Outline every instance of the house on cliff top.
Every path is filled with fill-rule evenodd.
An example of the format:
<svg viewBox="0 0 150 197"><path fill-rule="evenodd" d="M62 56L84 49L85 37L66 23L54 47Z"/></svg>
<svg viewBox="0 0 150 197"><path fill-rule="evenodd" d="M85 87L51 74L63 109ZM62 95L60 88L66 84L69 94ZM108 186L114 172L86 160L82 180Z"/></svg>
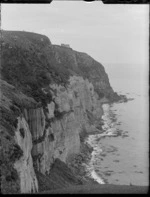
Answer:
<svg viewBox="0 0 150 197"><path fill-rule="evenodd" d="M68 44L61 44L62 47L65 47L70 48L70 45Z"/></svg>

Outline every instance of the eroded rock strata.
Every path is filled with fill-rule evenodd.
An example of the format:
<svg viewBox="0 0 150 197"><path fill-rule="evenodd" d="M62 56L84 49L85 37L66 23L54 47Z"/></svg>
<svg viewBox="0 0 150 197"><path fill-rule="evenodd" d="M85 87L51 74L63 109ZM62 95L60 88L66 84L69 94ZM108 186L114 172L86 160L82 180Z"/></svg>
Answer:
<svg viewBox="0 0 150 197"><path fill-rule="evenodd" d="M101 107L103 102L118 100L119 96L114 92L110 85L108 77L103 66L87 54L75 51L69 47L52 45L49 39L45 36L33 33L26 32L6 31L2 31L1 38L1 104L0 106L1 112L1 189L2 193L35 193L39 191L64 187L76 184L84 184L82 178L77 176L77 171L72 169L70 161L82 152L84 148L83 142L85 134L99 130L99 122L103 112Z"/></svg>

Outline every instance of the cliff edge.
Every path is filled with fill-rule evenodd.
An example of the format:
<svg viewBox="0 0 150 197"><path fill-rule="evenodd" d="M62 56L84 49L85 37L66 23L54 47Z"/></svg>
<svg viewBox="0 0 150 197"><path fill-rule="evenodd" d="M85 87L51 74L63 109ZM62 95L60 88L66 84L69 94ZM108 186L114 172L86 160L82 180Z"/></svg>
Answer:
<svg viewBox="0 0 150 197"><path fill-rule="evenodd" d="M76 177L74 172L69 167L70 163L73 157L79 155L83 146L83 138L84 134L99 130L99 121L102 115L102 103L108 101L117 101L120 97L113 90L110 85L108 77L103 66L88 55L63 46L52 45L50 41L46 36L29 32L9 31L1 31L1 63L0 67L1 73L0 79L1 83L0 115L1 123L0 129L1 135L1 189L2 193L34 193L41 191L66 187L73 185L83 184L82 177Z"/></svg>

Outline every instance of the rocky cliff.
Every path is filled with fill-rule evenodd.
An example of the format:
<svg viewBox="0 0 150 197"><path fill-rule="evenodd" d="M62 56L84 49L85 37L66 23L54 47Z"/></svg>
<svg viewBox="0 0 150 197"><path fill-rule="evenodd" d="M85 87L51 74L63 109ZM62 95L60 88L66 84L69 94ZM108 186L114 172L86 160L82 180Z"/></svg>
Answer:
<svg viewBox="0 0 150 197"><path fill-rule="evenodd" d="M33 193L38 192L43 180L45 180L45 185L49 183L53 188L57 188L67 186L71 184L81 184L81 180L73 178L73 172L67 167L69 162L73 156L80 153L82 145L82 134L98 130L100 118L103 112L101 106L104 101L111 101L118 100L119 96L114 92L110 85L108 77L103 66L88 55L63 46L52 45L49 39L45 36L33 33L26 32L6 31L2 31L1 38L1 63L0 67L1 71L1 103L0 107L1 113L1 125L0 129L1 135L1 189L3 193ZM60 168L64 169L64 174Z"/></svg>

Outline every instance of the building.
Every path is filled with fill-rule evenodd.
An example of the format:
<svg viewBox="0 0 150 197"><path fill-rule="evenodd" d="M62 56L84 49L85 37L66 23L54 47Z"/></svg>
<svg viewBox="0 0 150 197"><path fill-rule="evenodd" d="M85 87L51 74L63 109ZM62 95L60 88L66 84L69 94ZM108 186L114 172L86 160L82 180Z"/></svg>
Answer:
<svg viewBox="0 0 150 197"><path fill-rule="evenodd" d="M68 44L61 44L62 47L65 47L70 48L70 45Z"/></svg>

